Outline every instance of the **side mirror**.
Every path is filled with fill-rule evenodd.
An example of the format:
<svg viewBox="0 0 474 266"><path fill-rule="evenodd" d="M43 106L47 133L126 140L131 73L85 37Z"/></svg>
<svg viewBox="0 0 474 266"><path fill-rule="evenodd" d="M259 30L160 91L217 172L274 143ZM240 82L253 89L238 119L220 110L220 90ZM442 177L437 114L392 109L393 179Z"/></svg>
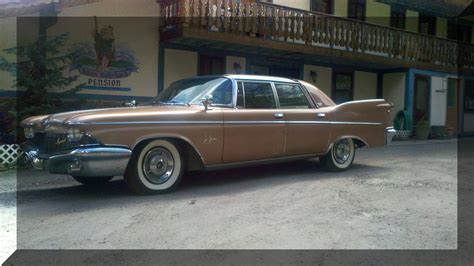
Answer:
<svg viewBox="0 0 474 266"><path fill-rule="evenodd" d="M209 110L209 106L213 103L213 96L211 95L208 95L204 96L201 100L202 104L204 105L205 111Z"/></svg>
<svg viewBox="0 0 474 266"><path fill-rule="evenodd" d="M137 101L133 100L132 101L124 103L125 106L128 107L135 107L136 106L136 102Z"/></svg>

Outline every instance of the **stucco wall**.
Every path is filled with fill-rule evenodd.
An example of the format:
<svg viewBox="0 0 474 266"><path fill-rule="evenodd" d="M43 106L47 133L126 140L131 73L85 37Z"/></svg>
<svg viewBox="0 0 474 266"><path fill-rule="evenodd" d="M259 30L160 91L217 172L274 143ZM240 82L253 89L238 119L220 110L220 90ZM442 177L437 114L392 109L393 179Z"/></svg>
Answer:
<svg viewBox="0 0 474 266"><path fill-rule="evenodd" d="M334 0L334 15L337 16L343 17L347 17L348 7L348 1L346 0Z"/></svg>
<svg viewBox="0 0 474 266"><path fill-rule="evenodd" d="M331 97L331 92L332 74L332 70L331 68L312 65L304 65L304 80L315 85L316 86L321 90L328 96ZM315 71L317 74L317 78L316 83L314 83L310 74L310 71Z"/></svg>
<svg viewBox="0 0 474 266"><path fill-rule="evenodd" d="M165 49L164 70L164 85L166 89L172 82L181 79L196 76L197 74L198 55L197 52L187 51L183 50L169 49Z"/></svg>
<svg viewBox="0 0 474 266"><path fill-rule="evenodd" d="M84 90L78 93L113 95L155 96L157 91L158 45L158 26L159 6L155 0L137 0L133 1L119 0L102 0L99 2L60 9L58 22L47 31L49 36L69 32L70 36L62 50L70 50L73 44L88 42L93 44L94 40L91 33L94 23L93 16L98 16L99 28L105 25L110 25L114 28L115 44L125 46L136 56L138 71L132 73L127 77L114 80L120 82L120 87L128 87L130 91L110 90ZM3 49L16 46L17 32L16 17L0 18L0 31L3 35L0 39L0 55L5 56ZM20 19L18 38L23 43L27 43L36 37L38 30L38 22L36 18ZM0 90L11 90L14 78L4 71L0 71ZM71 88L80 84L87 84L90 77L83 75L76 69L65 69L65 75L79 75L79 80L70 86ZM34 25L20 25L26 21ZM51 89L53 93L62 89ZM15 56L6 57L15 60ZM32 14L28 16L37 16L37 14ZM103 18L105 17L116 17L114 18Z"/></svg>
<svg viewBox="0 0 474 266"><path fill-rule="evenodd" d="M447 79L442 77L431 77L430 110L430 124L434 126L442 126L446 125L447 99Z"/></svg>
<svg viewBox="0 0 474 266"><path fill-rule="evenodd" d="M436 25L437 32L436 36L442 38L447 38L447 23L448 23L446 18L439 17L438 16L436 20L437 22L437 27Z"/></svg>
<svg viewBox="0 0 474 266"><path fill-rule="evenodd" d="M92 25L92 16L99 16L99 27L104 24L104 17L120 17L118 18L108 18L112 24L116 38L116 44L122 43L122 46L127 47L131 52L135 53L139 68L137 72L133 73L126 78L122 79L123 86L132 88L130 92L114 91L100 91L88 90L83 92L87 93L111 95L156 96L158 88L158 49L159 37L158 33L160 8L156 0L136 0L132 1L122 0L102 0L96 3L94 3L65 8L57 15L65 17L69 16L78 17L85 16L90 17L90 23L84 23L83 29L76 29L82 33L77 34L77 41L84 40L90 38L90 33ZM85 81L82 77L79 81Z"/></svg>
<svg viewBox="0 0 474 266"><path fill-rule="evenodd" d="M389 5L377 2L374 0L367 0L366 13L366 21L368 22L386 26L390 26L390 7Z"/></svg>
<svg viewBox="0 0 474 266"><path fill-rule="evenodd" d="M407 10L406 13L406 30L416 32L418 32L418 16L419 16L418 12L410 10Z"/></svg>
<svg viewBox="0 0 474 266"><path fill-rule="evenodd" d="M89 90L81 92L82 93L113 95L156 96L158 87L158 43L159 37L157 29L159 24L160 7L156 0L136 0L132 1L124 0L101 0L99 2L75 6L62 9L58 16L65 17L79 17L83 16L90 17L91 22L93 16L99 17L99 24L104 24L100 22L105 17L120 17L114 20L114 33L116 37L116 43L121 42L129 48L136 55L139 65L139 71L122 80L122 84L131 87L132 90L128 92L110 91L99 91ZM82 38L86 39L90 36L91 24L84 25ZM138 17L147 17L141 19ZM78 81L84 81L82 78Z"/></svg>
<svg viewBox="0 0 474 266"><path fill-rule="evenodd" d="M100 2L83 5L80 5L63 9L59 15L62 16L120 16L131 17L142 16L151 17L155 16L156 17L160 15L159 9L160 11L159 5L156 0L136 0L132 1L126 0L101 0Z"/></svg>
<svg viewBox="0 0 474 266"><path fill-rule="evenodd" d="M371 99L372 99L376 98L377 92L377 74L368 72L355 71L354 76L354 100Z"/></svg>
<svg viewBox="0 0 474 266"><path fill-rule="evenodd" d="M226 59L226 68L225 73L230 74L245 74L246 72L246 58L242 57L227 56ZM235 63L239 64L241 68L240 71L241 72L237 72L234 68L234 65Z"/></svg>
<svg viewBox="0 0 474 266"><path fill-rule="evenodd" d="M299 9L308 10L310 9L310 1L308 0L274 0L273 3L276 4L290 7Z"/></svg>
<svg viewBox="0 0 474 266"><path fill-rule="evenodd" d="M11 48L16 46L17 34L17 22L16 17L10 17L8 18L0 18L0 31L2 36L0 39L0 56L3 57L10 62L16 62L16 56L11 54L6 53L4 50L5 49ZM9 72L5 71L0 71L0 90L16 90L12 87L15 79Z"/></svg>
<svg viewBox="0 0 474 266"><path fill-rule="evenodd" d="M406 73L390 73L388 74L384 74L383 79L383 98L388 101L394 103L394 112L391 113L393 118L398 111L403 110L405 103L405 95L406 77Z"/></svg>
<svg viewBox="0 0 474 266"><path fill-rule="evenodd" d="M97 17L99 32L105 27L111 26L113 30L115 52L110 66L104 71L96 61L95 38L92 33L95 25L94 17L59 17L57 23L48 30L48 35L52 36L64 33L69 33L69 37L62 50L75 51L79 49L88 49L87 57L81 57L72 61L69 67L65 72L69 75L76 75L80 77L71 87L84 84L83 88L79 93L128 96L126 95L153 97L157 95L158 87L158 33L156 29L159 18L147 17ZM54 93L62 89L52 89ZM84 60L89 60L85 64Z"/></svg>

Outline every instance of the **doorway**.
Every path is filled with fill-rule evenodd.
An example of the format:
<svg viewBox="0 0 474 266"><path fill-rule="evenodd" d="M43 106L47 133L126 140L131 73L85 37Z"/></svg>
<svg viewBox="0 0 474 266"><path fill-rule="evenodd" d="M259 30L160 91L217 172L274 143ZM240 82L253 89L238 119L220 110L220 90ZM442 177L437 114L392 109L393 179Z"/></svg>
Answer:
<svg viewBox="0 0 474 266"><path fill-rule="evenodd" d="M429 111L430 103L429 105L430 97L430 77L420 75L416 75L415 78L414 94L413 117L413 121L415 125L421 121L429 121Z"/></svg>
<svg viewBox="0 0 474 266"><path fill-rule="evenodd" d="M474 133L474 80L466 79L464 81L464 100L463 125L464 125L463 129L463 133L467 133L471 134Z"/></svg>
<svg viewBox="0 0 474 266"><path fill-rule="evenodd" d="M225 70L225 58L223 57L215 56L211 56L200 54L199 59L199 64L198 75L202 76L203 75L219 75L224 74Z"/></svg>
<svg viewBox="0 0 474 266"><path fill-rule="evenodd" d="M250 64L248 70L248 74L257 75L268 75L272 76L289 78L296 79L300 79L300 69L298 68L281 67L277 66L266 66L262 65Z"/></svg>
<svg viewBox="0 0 474 266"><path fill-rule="evenodd" d="M290 78L295 79L299 79L300 77L300 73L299 69L290 68L278 67L270 67L269 72L270 75L272 76Z"/></svg>
<svg viewBox="0 0 474 266"><path fill-rule="evenodd" d="M447 99L447 119L446 123L448 127L450 127L454 128L455 135L459 133L459 98L460 94L459 92L460 84L460 80L455 78L448 78Z"/></svg>

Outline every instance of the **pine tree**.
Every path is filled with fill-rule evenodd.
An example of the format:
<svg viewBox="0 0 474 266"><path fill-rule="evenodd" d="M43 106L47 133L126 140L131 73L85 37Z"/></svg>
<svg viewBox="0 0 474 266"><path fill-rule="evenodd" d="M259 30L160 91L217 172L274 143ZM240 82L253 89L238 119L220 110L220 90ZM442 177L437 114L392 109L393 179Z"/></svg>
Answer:
<svg viewBox="0 0 474 266"><path fill-rule="evenodd" d="M65 71L69 65L73 53L60 50L68 38L68 34L64 33L56 36L48 37L41 35L31 43L3 50L8 54L16 55L17 62L10 62L5 58L0 56L0 71L7 71L16 78L13 86L20 90L26 91L17 98L17 115L20 120L29 116L57 112L62 106L61 94L53 96L47 92L53 89L63 89L67 88L77 80L78 76L65 75ZM69 94L77 92L82 83L74 88L61 93L63 94Z"/></svg>

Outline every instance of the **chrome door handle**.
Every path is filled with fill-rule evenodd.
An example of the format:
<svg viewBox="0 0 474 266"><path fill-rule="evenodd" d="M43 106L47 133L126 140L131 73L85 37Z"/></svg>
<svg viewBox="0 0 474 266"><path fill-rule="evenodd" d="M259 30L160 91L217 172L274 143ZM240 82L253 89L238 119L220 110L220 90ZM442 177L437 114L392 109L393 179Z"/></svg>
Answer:
<svg viewBox="0 0 474 266"><path fill-rule="evenodd" d="M274 118L280 119L284 117L284 114L282 113L275 113L274 116Z"/></svg>
<svg viewBox="0 0 474 266"><path fill-rule="evenodd" d="M317 118L325 118L326 115L323 113L318 113L317 116Z"/></svg>

